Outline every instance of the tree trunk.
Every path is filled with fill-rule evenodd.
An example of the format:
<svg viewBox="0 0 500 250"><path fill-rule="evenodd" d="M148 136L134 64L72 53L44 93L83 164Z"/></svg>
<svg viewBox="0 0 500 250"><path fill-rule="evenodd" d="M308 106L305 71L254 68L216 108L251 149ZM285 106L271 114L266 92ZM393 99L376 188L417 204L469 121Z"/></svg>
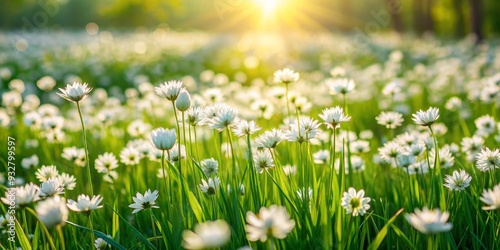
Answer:
<svg viewBox="0 0 500 250"><path fill-rule="evenodd" d="M425 17L424 22L425 27L425 31L434 31L434 22L432 14L433 0L428 0L426 1L425 2L424 13Z"/></svg>
<svg viewBox="0 0 500 250"><path fill-rule="evenodd" d="M387 0L387 5L390 10L392 23L393 24L393 28L395 31L400 33L403 32L403 24L401 16L401 3L397 0Z"/></svg>
<svg viewBox="0 0 500 250"><path fill-rule="evenodd" d="M422 1L420 0L413 0L413 22L415 31L419 34L423 33L425 29L424 25L423 24L423 18L424 18L423 14L422 5Z"/></svg>
<svg viewBox="0 0 500 250"><path fill-rule="evenodd" d="M456 14L455 31L455 35L458 37L463 37L465 34L465 18L463 10L463 0L454 0L453 2L453 6L455 14Z"/></svg>
<svg viewBox="0 0 500 250"><path fill-rule="evenodd" d="M472 32L476 35L477 41L478 42L480 42L483 38L483 34L481 29L482 23L482 18L481 14L482 8L482 4L481 0L469 0L470 4L470 14L471 26Z"/></svg>

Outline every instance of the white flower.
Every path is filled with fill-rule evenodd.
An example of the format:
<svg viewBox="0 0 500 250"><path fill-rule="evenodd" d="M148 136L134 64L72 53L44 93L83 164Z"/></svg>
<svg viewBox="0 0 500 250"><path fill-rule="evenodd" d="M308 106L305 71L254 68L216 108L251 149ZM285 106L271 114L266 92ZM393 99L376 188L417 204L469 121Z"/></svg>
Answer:
<svg viewBox="0 0 500 250"><path fill-rule="evenodd" d="M32 111L24 115L23 119L23 123L28 127L32 128L33 129L39 129L42 124L42 118L39 113L35 111Z"/></svg>
<svg viewBox="0 0 500 250"><path fill-rule="evenodd" d="M255 153L253 157L254 165L255 170L259 173L263 173L263 171L267 169L274 168L274 161L271 154L268 150L260 150Z"/></svg>
<svg viewBox="0 0 500 250"><path fill-rule="evenodd" d="M67 204L67 207L71 210L76 212L80 212L89 213L93 210L95 210L104 207L100 204L103 198L98 195L94 195L91 200L88 195L80 194L82 195L79 195L76 202L74 200L70 199Z"/></svg>
<svg viewBox="0 0 500 250"><path fill-rule="evenodd" d="M491 134L495 132L496 127L496 123L494 119L494 118L489 115L485 115L476 119L474 122L477 128L476 134L483 137L486 137Z"/></svg>
<svg viewBox="0 0 500 250"><path fill-rule="evenodd" d="M0 109L0 126L2 127L6 127L10 124L11 120L8 114L4 109Z"/></svg>
<svg viewBox="0 0 500 250"><path fill-rule="evenodd" d="M163 98L166 98L167 100L174 101L177 99L180 93L184 88L182 87L183 83L180 81L173 80L160 84L159 86L155 87L155 90L156 94Z"/></svg>
<svg viewBox="0 0 500 250"><path fill-rule="evenodd" d="M185 230L183 233L183 241L182 246L186 249L212 249L219 248L225 245L229 240L231 235L231 231L229 225L223 220L218 220L216 221L210 221L198 224L194 227L194 232L190 230Z"/></svg>
<svg viewBox="0 0 500 250"><path fill-rule="evenodd" d="M141 157L140 156L140 152L134 148L128 147L123 149L122 150L120 154L120 161L126 165L137 165L140 161Z"/></svg>
<svg viewBox="0 0 500 250"><path fill-rule="evenodd" d="M93 88L89 88L87 83L83 83L75 82L72 84L67 84L65 88L65 89L60 88L58 89L62 92L57 94L66 100L77 103L85 99L88 95L92 89Z"/></svg>
<svg viewBox="0 0 500 250"><path fill-rule="evenodd" d="M39 162L39 159L37 155L32 155L32 156L25 158L22 159L21 164L21 165L24 169L29 170L34 168L38 166Z"/></svg>
<svg viewBox="0 0 500 250"><path fill-rule="evenodd" d="M37 87L42 90L47 92L53 89L56 84L56 83L55 79L49 76L45 76L41 78L36 82Z"/></svg>
<svg viewBox="0 0 500 250"><path fill-rule="evenodd" d="M97 238L94 243L94 245L96 249L97 250L102 250L107 249L111 246L104 240L102 239L104 238ZM112 238L109 236L108 236L108 237Z"/></svg>
<svg viewBox="0 0 500 250"><path fill-rule="evenodd" d="M449 168L453 166L455 161L455 159L453 155L451 153L449 149L450 148L444 147L440 149L439 150L439 156L440 164L441 168ZM435 159L436 159L435 155L435 151L431 151L429 155L430 160L431 168L433 168L435 164Z"/></svg>
<svg viewBox="0 0 500 250"><path fill-rule="evenodd" d="M133 137L145 137L147 134L151 129L151 125L144 122L145 121L139 120L133 120L135 121L131 122L127 128L127 132Z"/></svg>
<svg viewBox="0 0 500 250"><path fill-rule="evenodd" d="M208 182L203 179L202 180L202 184L199 185L201 192L205 194L211 195L215 194L220 185L220 181L218 177L213 177L215 178L208 178Z"/></svg>
<svg viewBox="0 0 500 250"><path fill-rule="evenodd" d="M399 154L396 159L396 161L398 165L398 167L407 168L416 162L416 160L413 154L405 153L401 154Z"/></svg>
<svg viewBox="0 0 500 250"><path fill-rule="evenodd" d="M390 141L382 145L384 146L378 149L381 158L386 161L392 163L392 160L397 159L398 155L399 156L403 153L403 149L404 149L401 145L401 144L396 141Z"/></svg>
<svg viewBox="0 0 500 250"><path fill-rule="evenodd" d="M317 164L326 164L329 162L330 154L328 150L320 150L313 154L314 163Z"/></svg>
<svg viewBox="0 0 500 250"><path fill-rule="evenodd" d="M289 215L287 212L285 207L274 205L272 205L268 208L262 207L257 215L250 211L247 212L246 216L246 220L248 224L245 228L247 235L247 239L251 241L259 241L264 242L271 237L279 239L284 239L291 232L295 225L294 220L291 220Z"/></svg>
<svg viewBox="0 0 500 250"><path fill-rule="evenodd" d="M66 173L62 173L62 174L58 176L58 178L63 188L67 190L73 190L76 186L76 178L73 176Z"/></svg>
<svg viewBox="0 0 500 250"><path fill-rule="evenodd" d="M188 92L184 89L182 89L177 98L175 102L176 109L182 112L186 111L190 108L191 104L191 98Z"/></svg>
<svg viewBox="0 0 500 250"><path fill-rule="evenodd" d="M18 107L22 104L22 98L21 93L20 93L17 91L10 91L2 94L2 102L8 109L12 109Z"/></svg>
<svg viewBox="0 0 500 250"><path fill-rule="evenodd" d="M413 116L413 121L418 125L425 126L429 126L433 124L439 117L439 109L437 108L431 107L426 111L420 110L415 114L411 115Z"/></svg>
<svg viewBox="0 0 500 250"><path fill-rule="evenodd" d="M334 129L338 128L342 122L346 122L350 121L350 117L344 114L344 111L342 107L336 106L337 107L328 108L323 110L321 115L319 113L319 117L323 119L324 122L329 128Z"/></svg>
<svg viewBox="0 0 500 250"><path fill-rule="evenodd" d="M208 123L211 129L217 129L219 132L232 125L235 123L238 114L237 110L226 105L224 105L219 107L216 112L214 117L212 117Z"/></svg>
<svg viewBox="0 0 500 250"><path fill-rule="evenodd" d="M379 124L384 126L388 129L393 129L402 125L402 123L404 120L402 114L401 114L397 112L380 112L382 113L375 118Z"/></svg>
<svg viewBox="0 0 500 250"><path fill-rule="evenodd" d="M114 154L108 152L101 155L99 155L95 161L95 167L98 173L103 173L104 175L104 180L111 183L118 178L118 174L114 169L118 168L118 161L115 156Z"/></svg>
<svg viewBox="0 0 500 250"><path fill-rule="evenodd" d="M202 122L203 124L203 109L199 107L191 107L191 108L187 110L187 120L190 125L193 126L201 125Z"/></svg>
<svg viewBox="0 0 500 250"><path fill-rule="evenodd" d="M170 155L169 161L174 162L179 160L179 148L177 144L175 144L173 148L169 151L169 155ZM181 153L180 155L181 159L184 159L186 156L186 150L184 145L181 145L180 148Z"/></svg>
<svg viewBox="0 0 500 250"><path fill-rule="evenodd" d="M174 129L157 128L151 132L151 139L152 143L157 149L162 150L170 150L175 145L176 139L176 133L175 129Z"/></svg>
<svg viewBox="0 0 500 250"><path fill-rule="evenodd" d="M152 193L150 189L148 189L143 195L139 193L136 194L136 197L133 197L134 204L129 205L129 207L134 209L132 213L136 213L142 210L146 209L155 208L159 208L156 204L155 202L158 197L158 190L153 191Z"/></svg>
<svg viewBox="0 0 500 250"><path fill-rule="evenodd" d="M68 218L68 214L69 212L64 198L56 196L44 200L38 203L36 207L35 206L36 213L38 217L48 228L52 228L58 225L64 225L64 223Z"/></svg>
<svg viewBox="0 0 500 250"><path fill-rule="evenodd" d="M365 193L363 189L357 191L352 187L348 188L348 192L344 192L344 194L341 200L341 204L344 209L346 210L346 214L352 214L352 216L364 215L366 212L370 207L369 202L372 200L368 197L364 197Z"/></svg>
<svg viewBox="0 0 500 250"><path fill-rule="evenodd" d="M166 177L167 176L168 176L167 170L165 169L159 168L157 171L156 177L160 179L162 179Z"/></svg>
<svg viewBox="0 0 500 250"><path fill-rule="evenodd" d="M294 71L288 68L284 68L284 69L276 71L274 74L274 82L277 83L282 83L287 84L295 82L299 80L299 73L297 73Z"/></svg>
<svg viewBox="0 0 500 250"><path fill-rule="evenodd" d="M23 186L12 188L6 191L5 197L0 198L2 202L10 206L15 206L16 208L23 207L29 205L34 202L39 200L39 187L32 183L30 183Z"/></svg>
<svg viewBox="0 0 500 250"><path fill-rule="evenodd" d="M74 163L75 165L80 167L84 167L86 163L85 149L81 148L79 148L72 146L74 147L68 147L63 149L63 151L61 155L61 157L69 161Z"/></svg>
<svg viewBox="0 0 500 250"><path fill-rule="evenodd" d="M452 224L447 222L450 213L446 212L441 213L440 209L429 210L426 206L421 210L417 208L414 213L410 214L405 214L406 219L413 227L419 231L424 234L433 234L450 231L452 228Z"/></svg>
<svg viewBox="0 0 500 250"><path fill-rule="evenodd" d="M47 181L49 178L56 177L59 175L58 171L54 165L50 165L48 166L42 165L42 167L36 171L35 175L37 179L41 182Z"/></svg>
<svg viewBox="0 0 500 250"><path fill-rule="evenodd" d="M285 136L288 141L301 143L315 138L320 132L319 125L318 121L314 120L309 117L301 117L299 125L295 122L290 124L290 129L285 132Z"/></svg>
<svg viewBox="0 0 500 250"><path fill-rule="evenodd" d="M242 119L240 120L239 120L233 125L233 129L232 130L235 135L239 137L246 136L244 135L249 135L253 134L261 129L256 123L255 121L249 121Z"/></svg>
<svg viewBox="0 0 500 250"><path fill-rule="evenodd" d="M446 183L443 185L448 188L452 191L462 191L469 186L470 182L472 178L466 171L462 169L460 172L455 170L452 175L453 176L447 175L446 174L445 180Z"/></svg>
<svg viewBox="0 0 500 250"><path fill-rule="evenodd" d="M445 105L445 108L451 111L457 111L461 109L462 107L462 100L458 97L454 96L454 97L449 98Z"/></svg>
<svg viewBox="0 0 500 250"><path fill-rule="evenodd" d="M353 91L355 87L355 82L351 79L343 78L339 78L337 79L331 79L326 82L326 84L330 89L330 91L334 94L346 94Z"/></svg>
<svg viewBox="0 0 500 250"><path fill-rule="evenodd" d="M468 161L473 162L477 160L476 157L479 153L484 143L484 139L478 136L474 135L472 138L468 137L466 137L462 138L461 144L462 148L461 151L466 154L467 158Z"/></svg>
<svg viewBox="0 0 500 250"><path fill-rule="evenodd" d="M206 176L211 176L209 175L214 174L216 175L218 171L218 163L215 159L211 158L209 159L205 159L200 162L201 168L203 172L204 172Z"/></svg>
<svg viewBox="0 0 500 250"><path fill-rule="evenodd" d="M370 144L368 141L362 140L355 140L350 143L350 148L351 152L355 154L359 154L366 153L370 151Z"/></svg>
<svg viewBox="0 0 500 250"><path fill-rule="evenodd" d="M64 118L60 116L52 116L50 117L44 117L42 120L42 128L45 130L61 130L64 124Z"/></svg>
<svg viewBox="0 0 500 250"><path fill-rule="evenodd" d="M500 150L496 149L493 151L488 148L484 148L486 149L481 149L481 151L476 157L477 162L476 163L476 167L480 170L484 172L491 170L493 170L500 167Z"/></svg>
<svg viewBox="0 0 500 250"><path fill-rule="evenodd" d="M500 209L500 184L497 185L492 188L494 189L484 190L483 191L482 195L480 198L487 206L482 207L483 210L495 210Z"/></svg>
<svg viewBox="0 0 500 250"><path fill-rule="evenodd" d="M55 177L53 177L44 182L40 185L40 197L44 198L52 196L55 196L63 193L64 189L64 188L61 183L59 178Z"/></svg>
<svg viewBox="0 0 500 250"><path fill-rule="evenodd" d="M270 119L274 113L274 107L272 102L266 99L257 99L250 105L251 110L258 112L260 117L262 117L266 119Z"/></svg>
<svg viewBox="0 0 500 250"><path fill-rule="evenodd" d="M285 135L283 134L282 130L278 129L273 129L270 131L266 131L255 140L257 147L264 148L275 148L281 141L285 139Z"/></svg>

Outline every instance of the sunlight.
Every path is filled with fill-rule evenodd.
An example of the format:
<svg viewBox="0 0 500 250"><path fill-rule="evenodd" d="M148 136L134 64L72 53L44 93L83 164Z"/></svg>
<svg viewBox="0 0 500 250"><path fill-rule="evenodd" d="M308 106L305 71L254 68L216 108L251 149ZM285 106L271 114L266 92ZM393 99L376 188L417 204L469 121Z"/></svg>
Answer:
<svg viewBox="0 0 500 250"><path fill-rule="evenodd" d="M276 12L280 4L281 5L283 1L284 0L254 0L254 4L260 8L264 16L267 16Z"/></svg>

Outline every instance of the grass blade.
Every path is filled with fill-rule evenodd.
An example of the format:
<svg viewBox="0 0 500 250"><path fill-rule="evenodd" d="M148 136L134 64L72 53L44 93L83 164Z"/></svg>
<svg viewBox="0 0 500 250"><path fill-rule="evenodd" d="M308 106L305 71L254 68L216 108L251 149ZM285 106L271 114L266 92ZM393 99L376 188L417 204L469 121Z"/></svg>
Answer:
<svg viewBox="0 0 500 250"><path fill-rule="evenodd" d="M378 249L385 238L391 225L395 220L399 214L401 214L404 209L402 208L392 217L391 217L381 230L379 232L376 236L373 242L369 245L367 249L369 250L373 250Z"/></svg>
<svg viewBox="0 0 500 250"><path fill-rule="evenodd" d="M151 249L156 249L154 250L158 249L153 245L134 227L124 218L107 203L105 203L112 211L118 215L120 219L126 223L133 231L136 236L147 246Z"/></svg>
<svg viewBox="0 0 500 250"><path fill-rule="evenodd" d="M121 250L126 250L126 248L121 245L108 236L104 233L99 231L93 230L91 230L91 229L77 224L69 221L66 221L67 224L71 225L84 230L92 233L98 237L101 238L109 244L115 248Z"/></svg>
<svg viewBox="0 0 500 250"><path fill-rule="evenodd" d="M17 235L17 237L22 249L26 250L30 250L32 249L28 238L24 232L18 220L16 218L15 223L15 228Z"/></svg>

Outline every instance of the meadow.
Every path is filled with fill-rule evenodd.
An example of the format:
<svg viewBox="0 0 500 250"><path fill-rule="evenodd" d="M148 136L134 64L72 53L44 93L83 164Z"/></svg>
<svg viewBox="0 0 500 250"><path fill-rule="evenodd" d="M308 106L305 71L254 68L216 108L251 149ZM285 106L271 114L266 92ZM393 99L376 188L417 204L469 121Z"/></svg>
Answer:
<svg viewBox="0 0 500 250"><path fill-rule="evenodd" d="M238 35L167 31L159 28L153 31L84 33L62 32L28 34L0 33L0 134L2 139L0 183L3 194L0 212L0 249L382 249L500 249L500 122L496 121L500 103L500 48L495 40L475 44L473 37L453 41L388 34L373 35L364 39L355 36L322 34L312 36L260 34Z"/></svg>

